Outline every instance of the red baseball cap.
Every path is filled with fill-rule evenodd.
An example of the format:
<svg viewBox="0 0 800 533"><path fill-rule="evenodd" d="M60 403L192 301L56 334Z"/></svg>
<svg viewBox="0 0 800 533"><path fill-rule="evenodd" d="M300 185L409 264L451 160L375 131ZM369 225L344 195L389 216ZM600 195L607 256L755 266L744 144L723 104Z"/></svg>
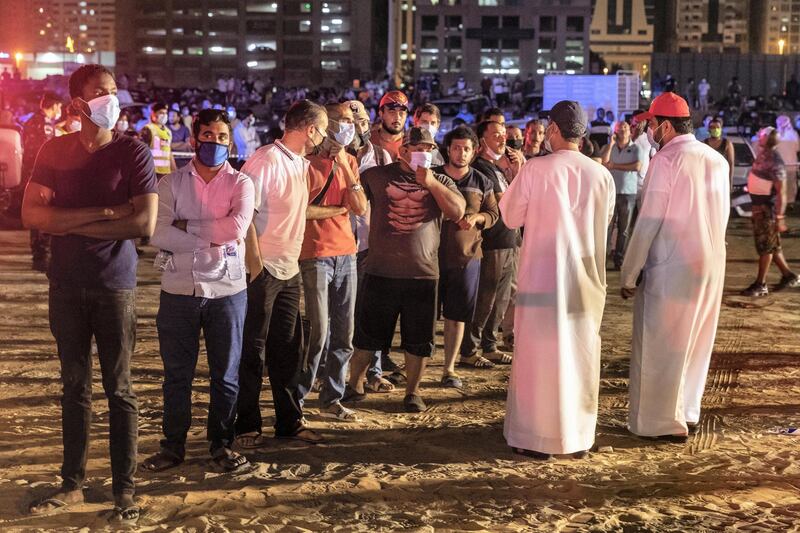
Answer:
<svg viewBox="0 0 800 533"><path fill-rule="evenodd" d="M672 92L664 92L653 100L648 111L635 116L638 121L647 120L656 116L675 118L687 118L691 116L688 104L685 99Z"/></svg>
<svg viewBox="0 0 800 533"><path fill-rule="evenodd" d="M379 108L382 108L387 105L391 105L400 106L408 108L408 98L402 91L388 91L381 99L379 104Z"/></svg>

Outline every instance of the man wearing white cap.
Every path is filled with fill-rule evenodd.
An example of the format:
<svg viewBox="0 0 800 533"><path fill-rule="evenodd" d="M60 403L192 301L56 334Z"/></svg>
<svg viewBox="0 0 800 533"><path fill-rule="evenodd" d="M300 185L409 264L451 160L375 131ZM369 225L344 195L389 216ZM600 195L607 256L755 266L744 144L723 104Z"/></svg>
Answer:
<svg viewBox="0 0 800 533"><path fill-rule="evenodd" d="M621 293L623 298L635 297L629 393L630 397L629 429L634 434L676 442L685 441L688 433L699 421L700 405L714 343L724 281L726 253L725 234L730 208L729 166L724 157L694 137L689 107L685 100L670 91L656 98L645 116L651 124L648 133L661 150L652 159L642 195L642 203L637 223L629 242L621 273Z"/></svg>
<svg viewBox="0 0 800 533"><path fill-rule="evenodd" d="M586 117L578 102L562 101L553 107L545 134L553 150L552 154L532 159L525 164L500 201L501 216L509 228L525 227L519 267L515 315L515 352L512 364L504 432L506 440L516 453L545 460L552 454L575 454L581 456L594 445L599 389L601 344L599 335L606 295L606 230L614 209L615 189L613 177L607 169L580 153L578 143L585 133Z"/></svg>

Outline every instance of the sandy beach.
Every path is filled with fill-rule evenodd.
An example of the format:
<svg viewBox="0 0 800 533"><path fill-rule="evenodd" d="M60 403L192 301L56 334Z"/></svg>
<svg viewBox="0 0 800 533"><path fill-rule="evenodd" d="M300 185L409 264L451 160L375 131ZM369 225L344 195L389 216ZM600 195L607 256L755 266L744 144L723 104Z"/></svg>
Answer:
<svg viewBox="0 0 800 533"><path fill-rule="evenodd" d="M749 220L733 218L729 227L728 273L722 312L699 432L685 444L658 444L633 437L626 430L629 343L632 326L631 303L619 297L619 272L609 272L609 289L603 328L603 364L596 452L584 459L563 458L542 462L513 455L502 437L508 368L458 370L466 385L463 391L439 388L442 360L440 323L437 352L422 384L430 410L418 416L402 412L402 391L372 395L357 406L362 423L343 423L320 417L315 394L309 399L307 420L329 440L317 446L275 440L262 450L248 454L253 467L238 474L220 474L209 463L204 428L208 402L208 374L204 354L195 379L193 423L184 464L164 473L137 472L137 491L143 514L136 531L249 531L530 531L675 532L698 531L800 531L800 438L771 434L771 428L800 425L800 289L789 290L755 301L735 295L755 277L755 254ZM61 455L59 362L47 320L47 279L31 270L26 231L1 231L0 236L0 531L110 531L111 488L107 438L108 414L95 358L94 415L85 503L68 512L34 517L25 514L29 502L57 486ZM133 375L140 406L139 461L156 451L160 437L162 368L155 325L159 286L150 248L139 266L138 312L139 325ZM800 271L800 238L783 241L788 261ZM272 415L271 395L266 388L262 396L262 413ZM771 284L780 277L774 269ZM789 227L800 226L795 217Z"/></svg>

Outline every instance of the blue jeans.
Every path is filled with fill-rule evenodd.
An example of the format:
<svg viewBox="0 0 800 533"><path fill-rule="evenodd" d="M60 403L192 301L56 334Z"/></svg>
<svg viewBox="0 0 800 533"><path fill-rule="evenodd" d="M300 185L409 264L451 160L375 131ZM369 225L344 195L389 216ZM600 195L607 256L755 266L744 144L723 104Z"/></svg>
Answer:
<svg viewBox="0 0 800 533"><path fill-rule="evenodd" d="M299 261L304 287L306 316L310 324L310 331L308 347L308 363L299 380L298 389L302 398L307 397L315 380L320 363L324 360L320 400L323 406L328 406L340 400L344 393L346 376L348 364L353 352L352 340L354 331L354 322L357 279L355 255L320 258Z"/></svg>
<svg viewBox="0 0 800 533"><path fill-rule="evenodd" d="M205 341L210 379L210 399L207 426L207 435L212 453L222 447L230 447L234 437L234 422L239 385L239 371L244 323L247 306L247 292L243 290L235 295L213 299L161 292L159 308L156 321L164 370L163 394L164 398L163 431L165 439L161 441L161 446L180 458L184 458L186 437L191 423L191 387L197 363L201 330Z"/></svg>

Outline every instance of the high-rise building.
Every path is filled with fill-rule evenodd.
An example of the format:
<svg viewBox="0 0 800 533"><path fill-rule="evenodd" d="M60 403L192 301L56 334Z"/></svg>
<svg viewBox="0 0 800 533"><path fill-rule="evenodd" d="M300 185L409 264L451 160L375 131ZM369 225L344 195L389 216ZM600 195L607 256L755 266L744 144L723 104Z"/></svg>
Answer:
<svg viewBox="0 0 800 533"><path fill-rule="evenodd" d="M750 0L674 0L669 4L674 5L676 26L675 39L671 42L674 49L666 51L689 52L734 52L747 53L750 49Z"/></svg>
<svg viewBox="0 0 800 533"><path fill-rule="evenodd" d="M761 0L758 6L762 25L760 37L761 51L770 54L795 54L800 53L800 0Z"/></svg>
<svg viewBox="0 0 800 533"><path fill-rule="evenodd" d="M243 76L250 75L271 76L285 84L311 85L340 84L359 77L372 77L375 73L374 51L386 52L386 42L377 43L372 20L374 2L369 0L117 0L117 71L133 75L144 73L156 83L175 85L210 85L220 76L234 75Z"/></svg>
<svg viewBox="0 0 800 533"><path fill-rule="evenodd" d="M34 7L37 38L36 52L65 52L76 53L113 52L115 47L115 0L40 0L29 2Z"/></svg>
<svg viewBox="0 0 800 533"><path fill-rule="evenodd" d="M654 33L654 20L655 0L594 0L593 14L590 32L590 49L604 60L608 68L638 71L642 77L646 77L653 51Z"/></svg>
<svg viewBox="0 0 800 533"><path fill-rule="evenodd" d="M534 74L537 78L549 71L587 72L589 56L589 29L591 21L591 0L418 0L413 3L416 10L414 50L407 52L414 59L416 75L438 74L444 86L449 86L462 75L474 88L484 75L505 74L512 76Z"/></svg>

